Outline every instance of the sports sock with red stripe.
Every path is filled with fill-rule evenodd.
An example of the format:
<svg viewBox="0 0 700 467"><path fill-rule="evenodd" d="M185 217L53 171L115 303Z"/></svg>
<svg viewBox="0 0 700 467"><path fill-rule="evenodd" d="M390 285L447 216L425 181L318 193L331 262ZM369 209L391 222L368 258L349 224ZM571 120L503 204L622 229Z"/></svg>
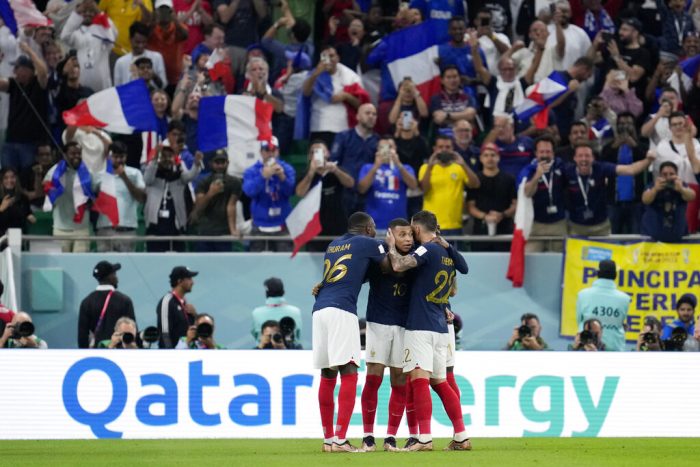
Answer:
<svg viewBox="0 0 700 467"><path fill-rule="evenodd" d="M429 380L426 378L420 378L412 380L412 386L415 410L417 420L420 434L420 438L430 437L431 433L432 403L429 386Z"/></svg>
<svg viewBox="0 0 700 467"><path fill-rule="evenodd" d="M334 413L335 409L334 398L334 391L336 384L336 378L329 378L321 377L319 388L318 396L321 419L324 433L324 439L332 439L334 436Z"/></svg>
<svg viewBox="0 0 700 467"><path fill-rule="evenodd" d="M433 386L433 388L440 398L447 414L453 425L454 431L456 433L461 433L465 431L465 428L462 413L461 405L459 399L446 380L441 383Z"/></svg>
<svg viewBox="0 0 700 467"><path fill-rule="evenodd" d="M400 425L404 410L406 406L406 385L392 385L391 393L389 401L389 406L388 427L387 432L388 436L395 436L398 430L399 425Z"/></svg>
<svg viewBox="0 0 700 467"><path fill-rule="evenodd" d="M338 399L338 412L336 430L335 434L338 439L345 439L348 427L354 408L356 397L358 375L355 373L353 374L341 375L341 384Z"/></svg>
<svg viewBox="0 0 700 467"><path fill-rule="evenodd" d="M382 376L368 374L366 377L365 384L361 396L362 416L365 436L372 436L375 420L378 396L378 391L382 382Z"/></svg>
<svg viewBox="0 0 700 467"><path fill-rule="evenodd" d="M410 437L417 437L418 433L418 424L415 409L415 405L413 395L413 387L412 380L407 376L406 383L406 421L408 426L409 432Z"/></svg>

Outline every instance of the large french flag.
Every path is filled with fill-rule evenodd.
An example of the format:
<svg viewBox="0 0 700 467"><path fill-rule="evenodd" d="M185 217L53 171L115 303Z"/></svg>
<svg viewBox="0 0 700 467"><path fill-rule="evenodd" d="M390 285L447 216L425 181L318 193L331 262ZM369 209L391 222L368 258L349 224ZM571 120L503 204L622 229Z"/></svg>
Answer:
<svg viewBox="0 0 700 467"><path fill-rule="evenodd" d="M44 26L52 24L51 20L42 14L35 5L32 0L0 0L0 16L5 24L11 31L16 36L18 29L27 26Z"/></svg>
<svg viewBox="0 0 700 467"><path fill-rule="evenodd" d="M227 148L234 142L271 140L272 135L271 122L273 110L272 105L252 96L230 95L226 96L215 96L202 98L199 105L198 128L198 139L199 149L204 152Z"/></svg>
<svg viewBox="0 0 700 467"><path fill-rule="evenodd" d="M158 129L157 119L145 81L137 79L120 86L108 88L92 95L71 109L63 112L63 121L70 126L94 126L113 133L130 134L136 131L154 131Z"/></svg>
<svg viewBox="0 0 700 467"><path fill-rule="evenodd" d="M424 100L428 103L432 96L440 91L440 70L435 60L438 56L438 47L444 26L444 21L428 20L420 24L399 30L386 36L368 58L368 63L373 64L382 63L382 86L381 95L382 99L392 99L396 97L399 85L405 77L410 77L416 85Z"/></svg>
<svg viewBox="0 0 700 467"><path fill-rule="evenodd" d="M529 237L534 219L534 210L532 198L525 196L525 185L528 179L524 176L519 184L516 211L514 219L515 223L515 228L511 245L510 257L507 275L507 279L511 280L514 287L522 287L524 282L525 262L525 246Z"/></svg>
<svg viewBox="0 0 700 467"><path fill-rule="evenodd" d="M535 116L534 122L537 128L541 129L546 128L548 119L548 112L549 106L568 90L566 79L560 72L554 71L546 78L528 88L525 100L514 109L515 118L522 121L526 121Z"/></svg>
<svg viewBox="0 0 700 467"><path fill-rule="evenodd" d="M105 172L102 176L100 186L100 191L94 201L93 206L94 210L106 216L110 221L114 227L119 226L119 213L116 195L116 180L111 159L107 159Z"/></svg>
<svg viewBox="0 0 700 467"><path fill-rule="evenodd" d="M309 190L306 195L295 207L288 216L285 221L289 232L294 242L294 248L292 254L292 258L296 255L300 248L318 235L322 229L320 217L321 193L322 183L320 180L316 185Z"/></svg>
<svg viewBox="0 0 700 467"><path fill-rule="evenodd" d="M74 201L74 216L73 221L78 224L82 222L87 206L89 200L95 198L91 188L91 177L88 169L85 163L81 162L71 188ZM48 212L52 210L57 199L64 194L65 189L64 182L64 176L68 168L68 164L65 160L61 160L57 165L52 176L51 180L45 183L43 188L46 195L43 207L43 211Z"/></svg>

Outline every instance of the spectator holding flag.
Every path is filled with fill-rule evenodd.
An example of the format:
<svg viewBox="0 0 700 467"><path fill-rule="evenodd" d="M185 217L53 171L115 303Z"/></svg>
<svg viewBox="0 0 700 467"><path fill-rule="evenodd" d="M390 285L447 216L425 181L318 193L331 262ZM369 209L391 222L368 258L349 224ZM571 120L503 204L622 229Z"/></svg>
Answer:
<svg viewBox="0 0 700 467"><path fill-rule="evenodd" d="M117 226L103 213L98 217L96 235L101 236L134 236L138 225L138 211L140 204L146 201L146 188L143 176L140 170L126 165L127 157L127 146L121 142L115 142L109 146L109 156L111 160L112 171L106 170L100 173L98 177L101 188L106 179L111 177L114 181L115 194L117 204L118 222ZM97 243L98 251L134 252L135 243L126 241L106 241Z"/></svg>
<svg viewBox="0 0 700 467"><path fill-rule="evenodd" d="M111 73L109 59L109 52L112 48L116 39L117 33L115 26L105 13L100 12L94 0L83 0L69 16L61 33L61 40L70 47L77 50L77 59L81 66L81 84L96 92L112 86Z"/></svg>
<svg viewBox="0 0 700 467"><path fill-rule="evenodd" d="M90 231L89 215L85 215L89 200L94 198L90 173L82 158L82 147L76 141L69 141L63 145L62 151L64 158L50 169L44 179L44 184L47 195L44 210L53 210L53 236L58 238L73 235L90 236ZM62 242L62 252L89 252L89 242L82 240L68 240Z"/></svg>

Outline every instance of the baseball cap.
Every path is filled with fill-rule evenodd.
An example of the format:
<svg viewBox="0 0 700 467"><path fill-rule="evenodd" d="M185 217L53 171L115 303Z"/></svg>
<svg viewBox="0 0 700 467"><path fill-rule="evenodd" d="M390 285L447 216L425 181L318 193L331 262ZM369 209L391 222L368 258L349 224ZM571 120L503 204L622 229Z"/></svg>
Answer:
<svg viewBox="0 0 700 467"><path fill-rule="evenodd" d="M639 19L632 17L628 18L625 18L621 20L621 24L625 24L630 26L634 28L639 32L642 32L643 27L641 22Z"/></svg>
<svg viewBox="0 0 700 467"><path fill-rule="evenodd" d="M154 8L157 9L161 7L167 7L171 9L173 9L173 1L171 0L156 0Z"/></svg>
<svg viewBox="0 0 700 467"><path fill-rule="evenodd" d="M25 55L19 55L15 61L14 66L17 67L25 67L34 70L35 68L34 64L30 58Z"/></svg>
<svg viewBox="0 0 700 467"><path fill-rule="evenodd" d="M170 279L174 281L180 280L182 279L191 278L198 275L198 271L193 271L184 266L177 266L172 269L170 275Z"/></svg>
<svg viewBox="0 0 700 467"><path fill-rule="evenodd" d="M264 285L266 292L266 296L271 297L278 297L284 295L284 288L282 280L278 278L274 277L270 277L264 281Z"/></svg>
<svg viewBox="0 0 700 467"><path fill-rule="evenodd" d="M677 309L681 306L680 305L684 303L688 304L693 308L695 308L697 304L697 300L695 296L694 295L690 293L686 293L681 296L677 301L676 305L676 309Z"/></svg>
<svg viewBox="0 0 700 467"><path fill-rule="evenodd" d="M274 150L279 147L277 146L279 145L278 140L276 136L272 136L269 140L265 140L261 141L261 148L265 150Z"/></svg>
<svg viewBox="0 0 700 467"><path fill-rule="evenodd" d="M216 151L211 160L228 160L228 156L226 151L222 149Z"/></svg>
<svg viewBox="0 0 700 467"><path fill-rule="evenodd" d="M601 278L610 279L615 279L616 275L616 263L612 260L602 260L599 264L597 276Z"/></svg>
<svg viewBox="0 0 700 467"><path fill-rule="evenodd" d="M98 281L103 279L107 277L111 274L121 269L121 265L118 263L110 263L107 261L101 261L96 264L93 270L93 275Z"/></svg>
<svg viewBox="0 0 700 467"><path fill-rule="evenodd" d="M489 150L487 151L492 151L496 153L496 154L500 154L500 148L494 143L486 143L481 146L480 151L483 152Z"/></svg>

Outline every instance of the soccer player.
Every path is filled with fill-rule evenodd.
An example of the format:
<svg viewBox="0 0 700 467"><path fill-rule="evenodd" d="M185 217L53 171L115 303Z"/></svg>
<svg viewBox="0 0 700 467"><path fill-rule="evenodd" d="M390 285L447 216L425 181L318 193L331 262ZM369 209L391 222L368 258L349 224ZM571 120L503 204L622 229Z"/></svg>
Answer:
<svg viewBox="0 0 700 467"><path fill-rule="evenodd" d="M440 398L453 425L455 435L446 450L471 450L471 444L466 434L459 399L446 380L446 367L449 336L445 313L445 309L457 270L464 274L468 271L466 263L460 254L451 255L448 249L432 241L437 237L437 219L433 213L421 210L412 217L412 225L414 236L421 245L412 254L403 256L398 253L392 231L387 232L388 255L394 271L401 272L416 268L410 294L410 302L405 335L404 372L409 372L419 430L418 441L406 448L411 451L432 450L431 420L432 416L432 404L429 386L433 388Z"/></svg>
<svg viewBox="0 0 700 467"><path fill-rule="evenodd" d="M324 433L323 452L361 452L347 441L346 434L355 403L357 384L357 370L361 357L359 326L357 315L357 298L371 262L385 263L385 269L389 269L384 247L373 238L376 234L375 224L370 215L357 211L348 218L348 232L329 244L324 257L324 274L313 309L313 319L312 342L314 367L321 370L321 379L318 396L321 419ZM342 383L339 391L337 424L334 432L334 393L338 372Z"/></svg>
<svg viewBox="0 0 700 467"><path fill-rule="evenodd" d="M403 372L404 346L404 331L408 311L410 279L406 273L383 274L378 265L371 265L368 272L370 286L367 307L366 356L367 374L361 398L364 435L362 448L366 451L372 451L376 449L373 431L378 397L378 391L382 383L385 368L390 367L391 394L389 401L389 411L387 435L383 447L385 451L397 451L395 437L404 411L406 400L406 378ZM407 220L398 218L391 221L388 226L396 240L396 250L404 256L411 251L414 243L411 225Z"/></svg>

